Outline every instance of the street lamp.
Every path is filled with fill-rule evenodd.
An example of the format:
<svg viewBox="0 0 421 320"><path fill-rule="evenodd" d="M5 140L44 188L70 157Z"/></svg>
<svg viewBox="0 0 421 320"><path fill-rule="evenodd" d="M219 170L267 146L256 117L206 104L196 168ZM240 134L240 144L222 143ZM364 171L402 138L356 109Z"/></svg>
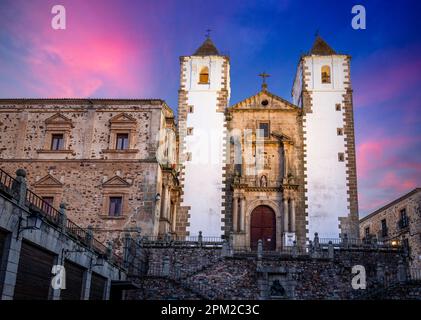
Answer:
<svg viewBox="0 0 421 320"><path fill-rule="evenodd" d="M31 212L27 218L26 221L26 225L27 226L23 227L22 226L23 217L19 217L18 230L16 240L19 236L22 231L27 230L38 230L42 227L41 226L43 220L41 214L38 212Z"/></svg>
<svg viewBox="0 0 421 320"><path fill-rule="evenodd" d="M92 261L91 263L91 267L101 266L105 266L104 265L106 258L106 256L102 254L99 254L96 259L95 264L92 264Z"/></svg>

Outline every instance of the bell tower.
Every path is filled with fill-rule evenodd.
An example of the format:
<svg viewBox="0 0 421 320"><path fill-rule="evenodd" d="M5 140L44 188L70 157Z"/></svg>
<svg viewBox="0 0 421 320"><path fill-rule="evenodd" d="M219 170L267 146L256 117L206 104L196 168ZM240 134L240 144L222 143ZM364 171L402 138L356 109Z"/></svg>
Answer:
<svg viewBox="0 0 421 320"><path fill-rule="evenodd" d="M180 145L180 169L182 193L181 205L176 229L178 234L189 236L198 236L200 230L204 236L219 236L223 235L225 207L224 201L225 179L225 146L226 126L224 113L229 103L230 91L230 81L229 58L220 53L208 35L203 43L193 55L180 57L180 81L178 115L178 121Z"/></svg>
<svg viewBox="0 0 421 320"><path fill-rule="evenodd" d="M317 36L310 52L302 56L299 63L292 92L293 103L302 108L303 117L304 161L305 196L307 223L307 238L312 238L316 231L320 237L329 238L335 238L346 235L350 238L358 238L358 209L354 128L352 93L350 74L350 55L336 53L321 37Z"/></svg>

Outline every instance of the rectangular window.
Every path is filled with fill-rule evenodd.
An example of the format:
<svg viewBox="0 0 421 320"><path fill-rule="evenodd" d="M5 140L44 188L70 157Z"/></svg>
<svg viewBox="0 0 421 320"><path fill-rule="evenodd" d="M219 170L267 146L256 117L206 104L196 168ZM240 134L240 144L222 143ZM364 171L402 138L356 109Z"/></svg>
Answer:
<svg viewBox="0 0 421 320"><path fill-rule="evenodd" d="M260 129L262 134L263 132L263 137L268 138L269 136L269 123L265 122L261 122L263 123L259 123L259 131Z"/></svg>
<svg viewBox="0 0 421 320"><path fill-rule="evenodd" d="M129 145L129 136L127 133L123 133L121 134L117 134L116 141L116 149L119 150L124 150L128 149Z"/></svg>
<svg viewBox="0 0 421 320"><path fill-rule="evenodd" d="M122 197L110 197L109 200L109 216L116 217L120 216L122 213Z"/></svg>
<svg viewBox="0 0 421 320"><path fill-rule="evenodd" d="M192 153L191 152L187 152L186 155L186 159L187 161L191 161L192 159Z"/></svg>
<svg viewBox="0 0 421 320"><path fill-rule="evenodd" d="M193 135L193 128L189 127L188 129L187 127L187 135Z"/></svg>
<svg viewBox="0 0 421 320"><path fill-rule="evenodd" d="M404 208L400 210L400 220L399 222L400 228L404 228L408 227L409 221L406 210L406 208Z"/></svg>
<svg viewBox="0 0 421 320"><path fill-rule="evenodd" d="M403 241L403 247L407 254L410 255L411 252L410 251L409 239L407 238L406 237Z"/></svg>
<svg viewBox="0 0 421 320"><path fill-rule="evenodd" d="M64 135L62 134L54 134L52 135L51 146L51 150L63 150L64 148Z"/></svg>
<svg viewBox="0 0 421 320"><path fill-rule="evenodd" d="M388 233L387 226L387 224L386 219L382 219L381 222L381 227L382 237L386 237Z"/></svg>
<svg viewBox="0 0 421 320"><path fill-rule="evenodd" d="M193 113L194 111L194 107L193 106L189 106L189 113Z"/></svg>
<svg viewBox="0 0 421 320"><path fill-rule="evenodd" d="M42 199L44 201L42 205L43 206L42 210L47 213L51 213L50 212L52 209L53 204L54 200L54 197L50 196L43 196Z"/></svg>
<svg viewBox="0 0 421 320"><path fill-rule="evenodd" d="M338 153L338 161L340 162L344 162L344 153Z"/></svg>
<svg viewBox="0 0 421 320"><path fill-rule="evenodd" d="M370 238L370 227L366 227L365 230L365 237L366 239Z"/></svg>
<svg viewBox="0 0 421 320"><path fill-rule="evenodd" d="M341 111L341 105L340 104L336 104L336 111Z"/></svg>
<svg viewBox="0 0 421 320"><path fill-rule="evenodd" d="M343 129L341 128L337 128L337 134L338 136L342 136L343 134Z"/></svg>

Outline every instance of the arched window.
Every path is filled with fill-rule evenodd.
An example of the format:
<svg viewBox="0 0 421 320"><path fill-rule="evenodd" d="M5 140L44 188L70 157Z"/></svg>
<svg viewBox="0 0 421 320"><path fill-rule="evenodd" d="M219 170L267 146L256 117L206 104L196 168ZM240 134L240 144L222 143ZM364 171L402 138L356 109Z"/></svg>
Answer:
<svg viewBox="0 0 421 320"><path fill-rule="evenodd" d="M208 67L203 67L200 72L199 79L199 84L208 84L209 82L209 71Z"/></svg>
<svg viewBox="0 0 421 320"><path fill-rule="evenodd" d="M331 78L330 67L326 65L321 67L321 77L322 83L331 83Z"/></svg>

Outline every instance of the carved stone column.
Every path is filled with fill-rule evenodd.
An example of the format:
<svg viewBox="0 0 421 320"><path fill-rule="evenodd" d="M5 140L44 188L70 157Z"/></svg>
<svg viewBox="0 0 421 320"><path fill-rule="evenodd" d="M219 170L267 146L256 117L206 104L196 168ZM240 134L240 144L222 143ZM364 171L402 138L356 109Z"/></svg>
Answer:
<svg viewBox="0 0 421 320"><path fill-rule="evenodd" d="M289 153L288 148L289 150L289 145L286 143L284 143L283 146L283 150L284 162L283 160L284 166L284 178L288 178L288 172L289 162L289 158L288 160Z"/></svg>
<svg viewBox="0 0 421 320"><path fill-rule="evenodd" d="M289 226L288 228L289 222L289 214L288 201L285 197L283 201L284 215L284 233L289 232Z"/></svg>
<svg viewBox="0 0 421 320"><path fill-rule="evenodd" d="M242 197L240 200L241 207L240 214L240 231L244 232L245 230L245 210L246 202L245 197Z"/></svg>
<svg viewBox="0 0 421 320"><path fill-rule="evenodd" d="M296 231L295 222L295 200L293 199L291 199L291 230L289 231L294 232Z"/></svg>
<svg viewBox="0 0 421 320"><path fill-rule="evenodd" d="M162 190L161 201L160 216L161 218L165 218L166 202L167 190L167 186L163 186Z"/></svg>
<svg viewBox="0 0 421 320"><path fill-rule="evenodd" d="M236 232L238 231L238 197L236 194L233 198L233 231Z"/></svg>
<svg viewBox="0 0 421 320"><path fill-rule="evenodd" d="M172 205L172 232L176 233L176 223L177 207L177 202L174 202Z"/></svg>

